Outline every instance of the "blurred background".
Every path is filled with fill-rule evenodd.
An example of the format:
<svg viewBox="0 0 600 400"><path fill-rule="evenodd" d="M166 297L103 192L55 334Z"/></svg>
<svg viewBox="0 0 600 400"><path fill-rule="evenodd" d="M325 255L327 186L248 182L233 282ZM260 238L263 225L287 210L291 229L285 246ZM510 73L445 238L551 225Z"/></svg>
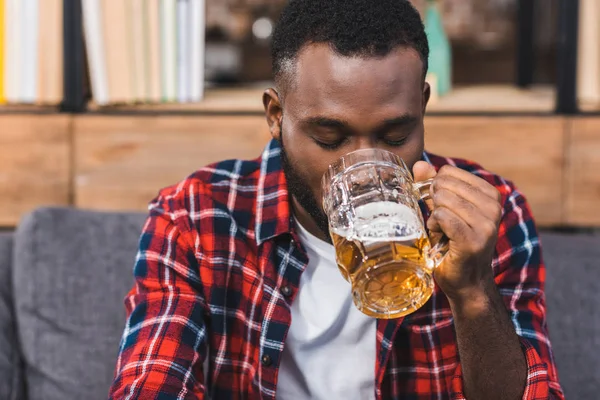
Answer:
<svg viewBox="0 0 600 400"><path fill-rule="evenodd" d="M125 320L122 298L133 285L131 269L148 203L164 187L176 183L207 163L234 158L256 159L270 138L261 104L262 91L272 84L269 46L284 0L0 0L0 399L104 399L113 377L116 355ZM598 276L600 212L600 23L600 0L414 0L424 20L431 47L429 80L434 92L425 121L427 150L439 154L470 159L515 182L529 201L542 234L547 272L548 322L561 380L569 399L598 398L600 359L595 351L600 337L600 280Z"/></svg>
<svg viewBox="0 0 600 400"><path fill-rule="evenodd" d="M0 0L0 226L12 228L24 214L42 205L73 206L86 209L141 211L160 188L174 183L201 166L224 158L256 158L269 138L262 113L261 92L271 85L270 39L284 0ZM480 161L485 167L515 181L529 199L539 223L546 227L585 228L600 226L600 215L594 209L600 197L600 140L598 112L600 108L600 29L597 25L600 7L597 0L414 0L424 20L431 45L430 75L434 94L426 120L427 146L430 151Z"/></svg>

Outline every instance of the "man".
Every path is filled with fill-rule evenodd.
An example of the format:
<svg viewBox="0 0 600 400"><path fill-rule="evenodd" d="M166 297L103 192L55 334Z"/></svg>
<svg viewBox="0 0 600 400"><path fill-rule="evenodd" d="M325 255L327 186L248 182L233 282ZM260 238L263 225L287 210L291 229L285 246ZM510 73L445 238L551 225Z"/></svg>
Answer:
<svg viewBox="0 0 600 400"><path fill-rule="evenodd" d="M258 161L227 161L201 169L179 185L163 190L150 207L150 215L142 234L135 270L136 284L125 301L130 314L123 337L110 398L385 399L562 399L545 322L544 271L536 229L524 197L510 183L465 160L443 158L424 152L424 116L431 88L425 82L429 49L422 22L413 7L406 0L292 0L284 11L274 35L273 60L276 88L267 90L263 99L272 140ZM392 151L404 159L418 181L434 177L432 211L427 224L431 231L445 233L451 241L448 256L435 274L436 290L431 300L420 310L400 320L376 320L359 313L352 304L350 289L337 270L321 200L320 180L328 165L353 150L374 147Z"/></svg>

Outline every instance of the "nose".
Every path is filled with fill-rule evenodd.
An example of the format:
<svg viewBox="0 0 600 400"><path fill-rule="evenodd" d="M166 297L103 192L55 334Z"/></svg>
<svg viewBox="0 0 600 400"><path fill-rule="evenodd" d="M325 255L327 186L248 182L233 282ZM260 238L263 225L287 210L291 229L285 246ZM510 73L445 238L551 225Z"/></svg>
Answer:
<svg viewBox="0 0 600 400"><path fill-rule="evenodd" d="M377 140L372 136L374 135L359 135L361 136L356 136L354 142L354 151L359 150L369 149L376 148L377 146Z"/></svg>

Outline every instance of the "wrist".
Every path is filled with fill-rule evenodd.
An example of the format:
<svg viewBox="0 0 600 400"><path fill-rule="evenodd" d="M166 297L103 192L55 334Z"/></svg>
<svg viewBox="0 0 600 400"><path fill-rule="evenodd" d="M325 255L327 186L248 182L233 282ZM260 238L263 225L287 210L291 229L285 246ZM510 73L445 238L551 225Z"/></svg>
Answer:
<svg viewBox="0 0 600 400"><path fill-rule="evenodd" d="M493 299L498 296L497 289L494 282L481 282L478 284L471 287L465 288L449 296L447 296L453 313L463 315L470 317L475 317L484 314L489 311L494 302Z"/></svg>

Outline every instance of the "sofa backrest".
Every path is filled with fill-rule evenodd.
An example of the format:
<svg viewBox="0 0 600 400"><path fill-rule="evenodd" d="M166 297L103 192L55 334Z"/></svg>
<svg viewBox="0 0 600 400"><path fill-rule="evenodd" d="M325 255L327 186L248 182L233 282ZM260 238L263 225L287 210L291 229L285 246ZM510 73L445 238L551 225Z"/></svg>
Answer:
<svg viewBox="0 0 600 400"><path fill-rule="evenodd" d="M548 326L559 373L559 377L567 399L596 399L600 390L600 236L587 235L543 234L542 241L544 255L547 266L547 281L546 290Z"/></svg>
<svg viewBox="0 0 600 400"><path fill-rule="evenodd" d="M24 219L16 232L13 283L18 332L21 345L28 400L99 399L107 398L114 371L120 338L125 325L124 297L133 284L132 268L134 264L138 240L145 216L141 215L100 213L61 209L39 209Z"/></svg>
<svg viewBox="0 0 600 400"><path fill-rule="evenodd" d="M21 362L14 325L15 325L12 284L11 286L12 264L13 236L10 232L0 232L0 399L13 400L19 400L22 396L23 384L21 370Z"/></svg>

